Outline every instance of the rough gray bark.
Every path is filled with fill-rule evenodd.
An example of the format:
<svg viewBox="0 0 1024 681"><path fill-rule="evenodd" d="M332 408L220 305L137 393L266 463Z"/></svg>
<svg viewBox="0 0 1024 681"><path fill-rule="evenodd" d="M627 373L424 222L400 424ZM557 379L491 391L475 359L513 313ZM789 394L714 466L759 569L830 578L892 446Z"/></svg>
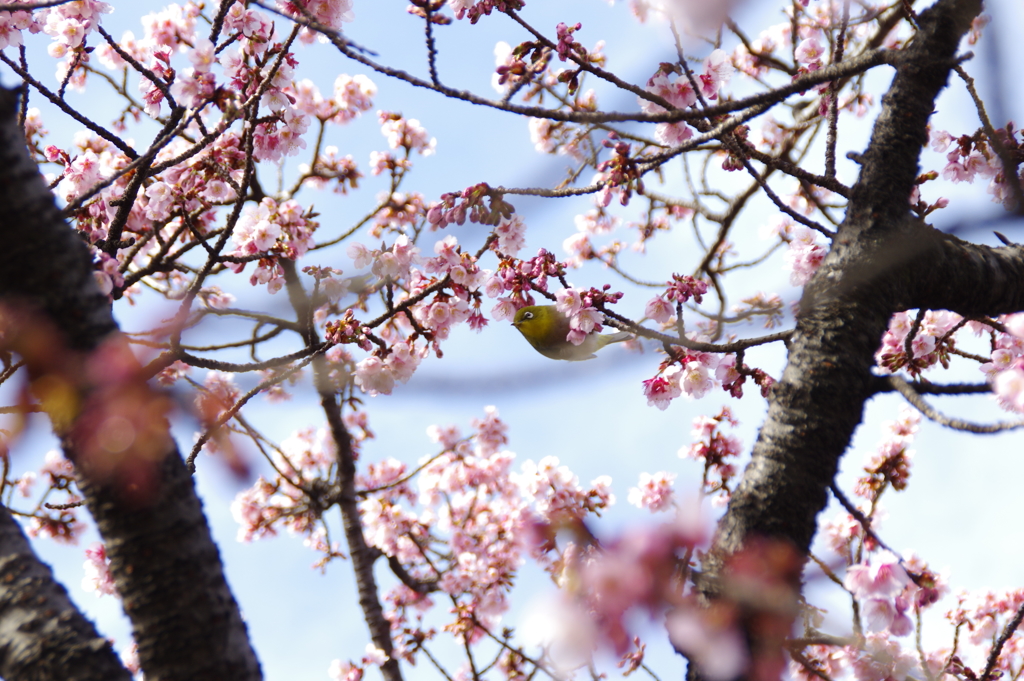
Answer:
<svg viewBox="0 0 1024 681"><path fill-rule="evenodd" d="M219 557L191 479L177 449L162 423L164 445L153 461L154 491L143 500L126 497L123 481L95 478L81 460L76 423L54 423L69 459L75 462L79 485L105 543L116 585L132 624L142 666L149 680L251 680L262 676L237 605L227 585ZM32 377L55 366L74 377L90 353L117 330L108 301L94 283L89 251L63 219L28 152L15 117L15 93L0 89L0 241L0 300L56 330L53 348L65 347L58 358L38 352L28 360ZM80 402L87 405L94 388L79 378ZM58 681L73 677L59 675L30 678ZM45 652L47 647L41 644L29 649Z"/></svg>
<svg viewBox="0 0 1024 681"><path fill-rule="evenodd" d="M951 310L965 316L994 315L1024 310L1024 247L991 248L969 244L939 232L912 217L908 201L917 176L919 152L927 141L926 124L954 64L958 44L981 9L981 0L941 0L920 15L918 35L896 61L897 74L883 102L846 215L825 261L805 291L784 372L771 397L767 419L760 431L751 460L717 530L704 581L705 594L716 596L726 561L757 537L781 540L806 556L815 532L817 515L826 505L829 486L878 381L873 376L874 356L893 313L914 308ZM757 633L746 631L756 649ZM701 676L691 663L690 678Z"/></svg>
<svg viewBox="0 0 1024 681"><path fill-rule="evenodd" d="M70 600L65 589L55 581L50 568L38 559L18 524L4 508L0 508L0 676L8 681L62 679L69 681L129 681L132 677L123 667L108 640L99 635L92 623L81 614Z"/></svg>

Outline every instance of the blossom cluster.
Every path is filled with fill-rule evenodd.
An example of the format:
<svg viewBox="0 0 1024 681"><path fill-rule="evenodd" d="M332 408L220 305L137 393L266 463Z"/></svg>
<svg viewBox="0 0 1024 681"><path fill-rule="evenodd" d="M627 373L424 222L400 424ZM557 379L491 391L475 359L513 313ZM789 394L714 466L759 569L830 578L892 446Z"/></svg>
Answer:
<svg viewBox="0 0 1024 681"><path fill-rule="evenodd" d="M511 205L504 201L501 195L484 182L467 188L461 192L454 192L442 194L439 202L431 206L427 213L427 221L433 229L440 229L452 224L464 224L467 218L472 222L482 224L497 225L504 219L511 219L514 211Z"/></svg>
<svg viewBox="0 0 1024 681"><path fill-rule="evenodd" d="M864 469L866 475L858 480L856 494L872 502L876 501L886 487L890 486L897 491L902 491L908 484L913 453L909 445L918 430L920 415L914 410L905 406L901 411L898 419L885 424L887 435L880 444Z"/></svg>
<svg viewBox="0 0 1024 681"><path fill-rule="evenodd" d="M457 19L469 18L474 25L482 16L490 15L492 11L502 12L521 9L524 4L524 0L448 0L448 4L454 12Z"/></svg>
<svg viewBox="0 0 1024 681"><path fill-rule="evenodd" d="M312 236L319 224L304 213L301 205L296 200L289 200L279 203L270 197L266 197L256 206L246 206L231 237L236 247L228 255L240 258L230 266L237 273L243 270L248 259L258 258L258 264L250 279L251 285L266 284L270 293L276 293L284 285L284 270L278 262L278 256L294 260L300 258L313 244Z"/></svg>
<svg viewBox="0 0 1024 681"><path fill-rule="evenodd" d="M414 470L392 458L370 463L359 477L360 507L367 542L403 565L404 579L384 596L395 643L395 656L414 662L419 649L439 635L426 621L428 615L441 616L432 594L439 593L454 603L444 630L466 645L478 644L497 628L508 607L507 599L521 565L531 555L549 570L553 564L550 547L532 546L528 540L546 527L576 526L614 503L606 477L585 486L554 457L523 464L519 471L514 470L515 455L503 448L508 443L507 427L493 407L488 407L483 418L472 421L473 431L465 436L456 426L430 427L427 434L443 449L437 454L422 459Z"/></svg>
<svg viewBox="0 0 1024 681"><path fill-rule="evenodd" d="M955 331L963 326L963 319L958 315L945 311L927 311L918 324L907 312L901 312L894 315L883 338L881 346L876 353L876 361L883 370L893 373L904 368L912 375L918 375L924 370L940 364L947 369L951 352L955 347ZM916 331L910 341L910 351L912 355L908 355L907 341L911 331L915 331L916 324Z"/></svg>
<svg viewBox="0 0 1024 681"><path fill-rule="evenodd" d="M893 675L912 676L919 673L931 678L947 678L942 674L952 672L949 651L940 649L928 653L916 648L913 640L907 640L919 625L922 612L936 604L948 591L946 577L931 570L925 562L911 553L901 557L881 544L877 534L882 516L880 497L888 489L903 491L909 478L910 446L918 427L919 415L912 409L904 408L896 419L884 425L884 437L864 468L866 474L857 482L857 494L867 500L855 513L843 512L823 525L823 533L830 547L840 558L845 569L842 585L857 605L854 638L831 645L808 645L794 655L790 667L792 674L801 679L817 678L819 673L840 676L850 672L859 681L880 681Z"/></svg>
<svg viewBox="0 0 1024 681"><path fill-rule="evenodd" d="M1005 332L977 322L969 322L968 326L973 328L976 333L988 333L990 337L991 354L988 362L984 363L979 367L992 387L993 391L1000 406L1010 411L1024 414L1024 315L1014 314L999 317L997 321L1003 325Z"/></svg>
<svg viewBox="0 0 1024 681"><path fill-rule="evenodd" d="M796 286L802 286L809 282L827 255L827 247L817 242L816 232L805 226L791 223L786 223L786 229L788 240L788 249L785 257L787 265L791 271L790 282Z"/></svg>
<svg viewBox="0 0 1024 681"><path fill-rule="evenodd" d="M693 443L679 451L679 457L692 459L703 463L704 469L702 476L702 494L713 497L715 505L724 505L728 500L731 492L730 485L737 471L731 460L735 460L742 452L742 444L736 436L725 434L722 430L723 426L737 427L738 422L727 407L723 407L715 417L698 416L694 419L691 434L694 439Z"/></svg>
<svg viewBox="0 0 1024 681"><path fill-rule="evenodd" d="M697 73L685 70L677 64L663 63L647 83L646 90L678 110L682 110L692 107L699 101L705 102L717 100L721 90L729 81L733 72L731 60L723 50L716 49L704 60L701 71ZM690 139L695 132L684 120L673 123L660 123L656 125L655 136L657 141L667 146L677 146ZM645 113L659 113L666 110L661 104L641 97L638 102Z"/></svg>
<svg viewBox="0 0 1024 681"><path fill-rule="evenodd" d="M934 151L946 154L946 164L942 170L942 177L954 183L966 182L971 184L978 178L990 179L987 190L994 200L1010 207L1016 198L1010 183L1016 183L1019 188L1024 188L1024 171L1021 167L1019 150L1024 146L1024 140L1018 140L1020 134L1011 123L1004 128L996 130L997 142L1002 145L1010 165L1004 168L1004 162L996 152L993 141L988 139L980 133L955 137L946 131L938 129L930 130L930 144Z"/></svg>
<svg viewBox="0 0 1024 681"><path fill-rule="evenodd" d="M44 159L60 165L59 192L69 202L99 191L98 195L75 212L76 226L94 243L107 237L107 225L119 221L124 231L153 245L96 256L97 282L116 299L125 283L136 283L139 277L125 277L125 270L147 271L151 281L165 280L168 293L180 284L180 274L153 265L153 260L169 256L160 239L202 238L216 219L216 207L237 200L246 162L244 136L230 128L242 108L258 103L268 114L257 119L251 132L252 152L255 160L277 161L303 150L311 119L344 124L370 108L377 88L366 76L343 74L336 79L333 99L322 97L313 82L293 78L297 59L284 49L270 17L239 2L230 6L224 17L225 40L220 46L197 34L200 4L173 5L143 18L144 34L137 38L130 30L115 44L102 41L95 49L86 45L110 5L92 0L2 16L6 43L20 45L22 29L52 36L51 55L64 59L60 68L68 73L70 86L83 88L92 58L110 70L137 74L141 103L131 105L114 127L123 130L127 116L164 116L163 103L187 107L184 133L158 148L157 160L166 170L145 180L138 200L120 208L131 175L123 175L132 153L128 143L114 144L112 136L76 136L80 154L49 146ZM239 258L267 252L276 239L279 254L294 259L310 247L312 226L295 219L275 220L246 214L234 236L236 248L229 256ZM352 18L350 0L286 2L285 10L333 27ZM337 179L339 191L354 185L360 176L350 157L339 159L329 149L308 172L312 182ZM428 153L431 142L422 140L422 130L412 121L393 114L382 114L391 143ZM261 258L251 283L268 284L273 291L280 287L281 271L274 258ZM287 197L269 198L297 216L309 214ZM187 58L188 67L175 64L180 53Z"/></svg>
<svg viewBox="0 0 1024 681"><path fill-rule="evenodd" d="M876 361L880 369L893 373L902 369L916 377L926 370L940 365L947 369L953 355L959 353L978 362L978 367L991 387L998 404L1006 410L1020 413L1024 411L1024 314L1003 315L992 321L968 320L948 311L926 311L919 321L906 312L894 314L876 356ZM987 361L975 355L965 354L957 350L957 334L962 329L972 330L976 335L989 335ZM909 338L910 354L906 351Z"/></svg>
<svg viewBox="0 0 1024 681"><path fill-rule="evenodd" d="M734 397L742 397L742 387L749 375L760 388L761 395L767 397L775 381L762 369L738 369L736 355L725 355L696 351L687 351L677 348L675 357L664 360L657 375L643 381L643 392L649 406L655 406L662 410L666 409L673 400L684 394L689 398L700 399L716 387L720 387Z"/></svg>
<svg viewBox="0 0 1024 681"><path fill-rule="evenodd" d="M51 539L60 543L75 545L87 526L78 519L77 509L82 503L82 498L75 488L74 466L59 451L51 450L45 456L44 462L38 474L30 470L12 482L22 498L30 497L36 482L41 479L46 483L47 487L33 512L27 514L30 518L26 532L31 537L42 537ZM60 491L59 503L43 504L50 496L52 491Z"/></svg>
<svg viewBox="0 0 1024 681"><path fill-rule="evenodd" d="M702 297L708 290L707 283L689 275L673 274L665 292L653 298L645 305L644 316L662 324L669 322L675 312L674 305L680 305L687 302L692 298L696 303L702 302Z"/></svg>
<svg viewBox="0 0 1024 681"><path fill-rule="evenodd" d="M563 289L555 294L557 310L569 319L569 332L566 340L577 346L582 344L589 334L599 332L602 328L602 323L604 316L597 306L616 303L622 296L622 292L609 292L610 285L605 285L603 290L591 289L583 291L571 287Z"/></svg>
<svg viewBox="0 0 1024 681"><path fill-rule="evenodd" d="M246 542L277 535L278 528L282 527L291 533L305 537L306 545L318 550L325 534L318 507L310 497L310 491L316 481L328 480L337 460L334 442L325 429L305 429L284 440L272 455L276 474L269 480L260 476L251 488L238 494L231 506L232 516L239 525L238 540ZM328 552L338 553L338 546L330 546Z"/></svg>
<svg viewBox="0 0 1024 681"><path fill-rule="evenodd" d="M612 151L611 156L597 166L598 173L594 180L602 186L598 205L605 207L609 206L614 191L618 190L620 205L627 206L634 191L643 194L644 187L638 159L633 156L633 148L629 143L618 138L618 134L610 133L608 138L601 144Z"/></svg>
<svg viewBox="0 0 1024 681"><path fill-rule="evenodd" d="M548 289L548 277L564 277L565 265L557 260L553 254L544 249L540 249L535 257L523 260L517 260L513 258L502 258L495 273L486 280L484 290L489 297L499 299L490 314L497 320L512 319L519 308L533 304L534 300L529 291L536 290L547 293ZM502 296L507 293L511 295Z"/></svg>

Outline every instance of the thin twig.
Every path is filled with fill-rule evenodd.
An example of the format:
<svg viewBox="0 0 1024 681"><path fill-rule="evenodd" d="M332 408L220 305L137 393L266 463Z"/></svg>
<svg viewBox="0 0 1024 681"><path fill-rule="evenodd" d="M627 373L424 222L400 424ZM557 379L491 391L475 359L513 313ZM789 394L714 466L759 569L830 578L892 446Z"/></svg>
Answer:
<svg viewBox="0 0 1024 681"><path fill-rule="evenodd" d="M932 421L952 429L979 434L994 434L1008 431L1024 427L1024 420L1012 422L999 422L992 424L979 424L946 416L942 414L927 404L908 382L898 375L891 375L888 379L893 388L898 392L919 411Z"/></svg>

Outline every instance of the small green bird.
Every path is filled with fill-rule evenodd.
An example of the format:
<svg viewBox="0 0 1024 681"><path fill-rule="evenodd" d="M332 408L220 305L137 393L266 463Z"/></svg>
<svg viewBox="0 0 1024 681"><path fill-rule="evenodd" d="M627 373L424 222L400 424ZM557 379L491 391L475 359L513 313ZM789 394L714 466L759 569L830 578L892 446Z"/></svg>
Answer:
<svg viewBox="0 0 1024 681"><path fill-rule="evenodd" d="M527 306L518 310L512 323L537 351L548 358L559 360L576 361L593 359L596 351L611 343L620 342L631 338L631 334L624 332L612 334L601 334L594 332L587 335L583 343L577 346L566 339L570 331L570 320L553 305Z"/></svg>

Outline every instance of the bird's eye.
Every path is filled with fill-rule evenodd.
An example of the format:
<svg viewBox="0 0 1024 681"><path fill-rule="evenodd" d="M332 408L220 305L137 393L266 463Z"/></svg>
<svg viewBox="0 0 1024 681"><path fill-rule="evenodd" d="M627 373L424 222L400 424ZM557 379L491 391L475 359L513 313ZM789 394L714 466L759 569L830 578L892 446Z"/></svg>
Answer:
<svg viewBox="0 0 1024 681"><path fill-rule="evenodd" d="M533 319L534 315L532 312L528 312L524 313L523 318L529 320L529 319Z"/></svg>

